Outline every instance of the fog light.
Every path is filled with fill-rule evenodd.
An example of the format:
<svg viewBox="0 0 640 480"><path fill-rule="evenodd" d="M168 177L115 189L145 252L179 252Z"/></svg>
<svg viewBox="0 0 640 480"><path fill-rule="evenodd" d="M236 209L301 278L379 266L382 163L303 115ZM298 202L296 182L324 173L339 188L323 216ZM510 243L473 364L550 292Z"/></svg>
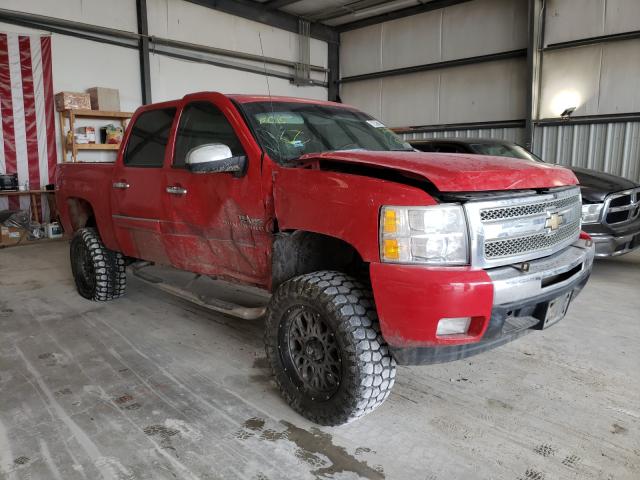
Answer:
<svg viewBox="0 0 640 480"><path fill-rule="evenodd" d="M456 318L446 318L440 319L437 328L436 335L439 336L459 334L463 334L467 333L471 321L471 317L458 317Z"/></svg>

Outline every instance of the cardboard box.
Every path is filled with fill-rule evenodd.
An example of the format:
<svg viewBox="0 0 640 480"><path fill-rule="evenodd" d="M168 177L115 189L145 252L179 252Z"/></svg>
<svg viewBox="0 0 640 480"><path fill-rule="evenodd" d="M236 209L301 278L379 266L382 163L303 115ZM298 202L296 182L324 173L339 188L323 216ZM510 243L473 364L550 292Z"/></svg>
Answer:
<svg viewBox="0 0 640 480"><path fill-rule="evenodd" d="M91 109L91 102L89 93L75 92L60 92L55 95L55 102L56 110L60 111L72 109Z"/></svg>
<svg viewBox="0 0 640 480"><path fill-rule="evenodd" d="M77 127L75 136L76 138L76 143L92 144L96 144L96 139L95 128L90 126L85 127Z"/></svg>
<svg viewBox="0 0 640 480"><path fill-rule="evenodd" d="M93 110L112 111L120 111L119 89L115 89L100 87L94 87L87 90L87 91L90 96L91 107Z"/></svg>
<svg viewBox="0 0 640 480"><path fill-rule="evenodd" d="M0 226L0 246L4 247L9 246L16 245L22 242L26 238L27 234L23 229L12 227Z"/></svg>

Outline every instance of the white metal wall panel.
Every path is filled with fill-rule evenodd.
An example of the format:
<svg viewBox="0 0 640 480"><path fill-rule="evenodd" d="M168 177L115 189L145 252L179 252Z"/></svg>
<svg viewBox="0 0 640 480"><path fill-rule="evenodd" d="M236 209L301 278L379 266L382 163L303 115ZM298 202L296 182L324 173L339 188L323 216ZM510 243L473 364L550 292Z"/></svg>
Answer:
<svg viewBox="0 0 640 480"><path fill-rule="evenodd" d="M629 40L606 44L601 44L561 50L546 51L543 56L540 107L540 118L557 117L566 107L577 106L574 116L635 112L640 111L640 40Z"/></svg>
<svg viewBox="0 0 640 480"><path fill-rule="evenodd" d="M259 55L262 54L258 32L261 38L265 56L279 58L291 61L298 61L298 37L296 33L290 32L181 0L147 0L149 34L176 40ZM311 39L311 64L327 67L328 46L326 42Z"/></svg>
<svg viewBox="0 0 640 480"><path fill-rule="evenodd" d="M102 0L1 0L0 8L34 14L48 16L90 24L133 32L137 32L136 0L110 0L106 2Z"/></svg>
<svg viewBox="0 0 640 480"><path fill-rule="evenodd" d="M385 70L438 62L442 61L441 32L443 10L438 10L384 23L381 27L381 34L382 62L379 68ZM371 70L372 65L366 66Z"/></svg>
<svg viewBox="0 0 640 480"><path fill-rule="evenodd" d="M340 93L343 102L354 106L378 119L382 119L382 85L383 79L374 79L343 84Z"/></svg>
<svg viewBox="0 0 640 480"><path fill-rule="evenodd" d="M238 71L206 64L175 59L152 53L150 58L152 95L155 102L180 98L186 94L201 91L217 91L225 93L237 93L268 94L267 79L264 75ZM297 87L287 80L269 77L268 84L272 95L281 95L326 100L328 91L322 87Z"/></svg>
<svg viewBox="0 0 640 480"><path fill-rule="evenodd" d="M578 166L603 171L628 178L640 182L640 122L623 122L615 123L549 126L536 127L533 149L536 154L547 161L569 166Z"/></svg>
<svg viewBox="0 0 640 480"><path fill-rule="evenodd" d="M382 23L340 34L340 73L341 77L345 77L382 70L381 37Z"/></svg>
<svg viewBox="0 0 640 480"><path fill-rule="evenodd" d="M525 97L522 93L526 84L526 63L524 59L510 59L384 78L380 79L345 83L341 90L341 98L346 103L352 104L375 116L389 126L395 127L520 119L525 117Z"/></svg>
<svg viewBox="0 0 640 480"><path fill-rule="evenodd" d="M341 73L342 77L483 55L525 48L527 43L527 0L476 0L471 2L403 18L343 33L341 37Z"/></svg>
<svg viewBox="0 0 640 480"><path fill-rule="evenodd" d="M526 89L526 59L511 59L446 69L441 71L442 77L441 81L439 107L439 124L446 124L520 119L526 117L526 99L524 93Z"/></svg>
<svg viewBox="0 0 640 480"><path fill-rule="evenodd" d="M405 141L435 138L478 138L502 140L513 142L521 144L524 143L525 130L521 128L494 128L490 129L453 130L416 133L405 133L400 135Z"/></svg>
<svg viewBox="0 0 640 480"><path fill-rule="evenodd" d="M524 48L527 46L527 0L477 0L453 6L443 10L442 39L442 60L448 60L477 56Z"/></svg>
<svg viewBox="0 0 640 480"><path fill-rule="evenodd" d="M385 78L381 79L381 121L390 126L410 126L440 124L439 106L440 88L442 72L437 71L430 71L412 74ZM349 103L351 97L342 95L343 101ZM355 82L355 87L363 82Z"/></svg>
<svg viewBox="0 0 640 480"><path fill-rule="evenodd" d="M599 108L607 113L634 112L640 112L640 40L633 40L629 41L618 42L602 45L603 52L599 91Z"/></svg>
<svg viewBox="0 0 640 480"><path fill-rule="evenodd" d="M631 31L640 29L640 1L636 0L547 0L545 35L545 44L558 43L579 39Z"/></svg>

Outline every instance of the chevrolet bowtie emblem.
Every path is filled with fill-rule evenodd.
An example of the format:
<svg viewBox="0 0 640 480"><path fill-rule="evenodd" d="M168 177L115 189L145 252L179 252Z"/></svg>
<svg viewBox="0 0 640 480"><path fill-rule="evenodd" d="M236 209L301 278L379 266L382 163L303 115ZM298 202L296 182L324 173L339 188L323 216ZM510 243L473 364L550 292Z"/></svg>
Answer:
<svg viewBox="0 0 640 480"><path fill-rule="evenodd" d="M553 231L557 230L564 222L564 219L562 215L558 213L551 213L546 222L545 227Z"/></svg>

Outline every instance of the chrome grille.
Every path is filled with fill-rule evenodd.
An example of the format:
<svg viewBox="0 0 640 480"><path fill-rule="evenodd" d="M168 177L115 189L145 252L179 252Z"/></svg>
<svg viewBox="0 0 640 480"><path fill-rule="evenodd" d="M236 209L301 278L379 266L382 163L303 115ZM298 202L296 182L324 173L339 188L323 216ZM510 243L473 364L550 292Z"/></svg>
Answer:
<svg viewBox="0 0 640 480"><path fill-rule="evenodd" d="M518 255L528 252L539 250L542 248L547 248L552 246L574 236L576 231L580 230L580 222L576 221L562 227L553 235L542 234L505 240L492 241L485 243L485 257L489 259L494 258Z"/></svg>
<svg viewBox="0 0 640 480"><path fill-rule="evenodd" d="M490 201L471 201L464 204L470 228L472 264L482 268L489 268L531 260L550 255L565 248L579 238L581 223L581 212L582 208L580 191L577 186L551 192L506 198Z"/></svg>
<svg viewBox="0 0 640 480"><path fill-rule="evenodd" d="M640 215L640 188L618 192L608 195L605 201L603 221L608 225L625 223L637 219Z"/></svg>
<svg viewBox="0 0 640 480"><path fill-rule="evenodd" d="M536 204L511 207L494 209L488 209L481 211L481 220L483 221L498 220L508 218L527 216L544 212L548 209L553 207L558 208L563 208L581 200L579 195L574 195L576 196L569 197L553 202L548 202Z"/></svg>

